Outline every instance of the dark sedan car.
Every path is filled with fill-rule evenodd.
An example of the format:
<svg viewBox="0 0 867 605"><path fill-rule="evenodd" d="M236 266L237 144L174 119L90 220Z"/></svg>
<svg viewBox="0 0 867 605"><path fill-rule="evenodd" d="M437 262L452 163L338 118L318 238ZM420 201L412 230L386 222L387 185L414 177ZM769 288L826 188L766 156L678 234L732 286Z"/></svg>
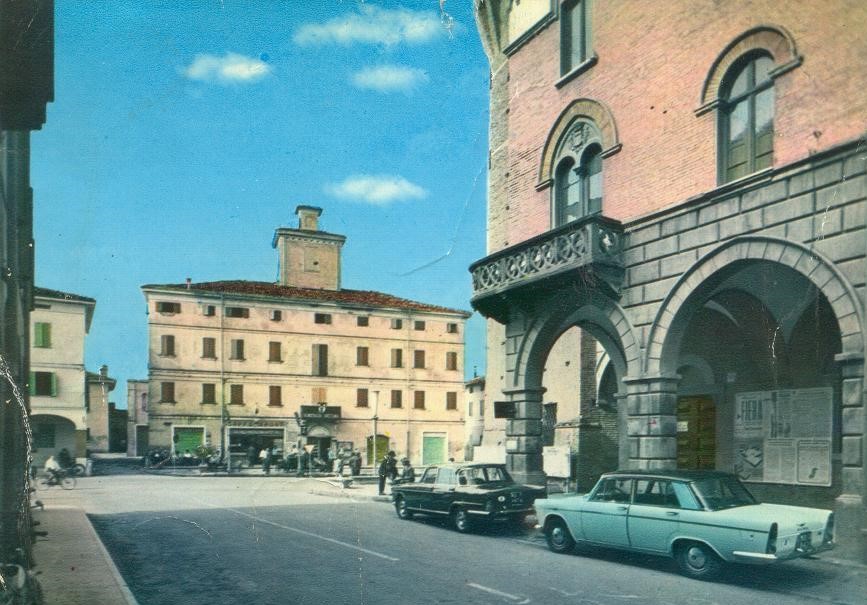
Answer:
<svg viewBox="0 0 867 605"><path fill-rule="evenodd" d="M528 514L532 513L534 500L545 496L545 489L516 484L502 464L469 463L465 464L446 464L427 467L417 482L393 485L392 496L397 514L402 519L410 519L416 513L449 517L457 531L468 532L476 521L508 521L521 524Z"/></svg>

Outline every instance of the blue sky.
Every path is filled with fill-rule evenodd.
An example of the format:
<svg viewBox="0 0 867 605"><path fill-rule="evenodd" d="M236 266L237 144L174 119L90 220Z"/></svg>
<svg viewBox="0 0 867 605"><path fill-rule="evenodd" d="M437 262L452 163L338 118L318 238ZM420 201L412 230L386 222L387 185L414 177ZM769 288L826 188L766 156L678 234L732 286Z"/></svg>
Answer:
<svg viewBox="0 0 867 605"><path fill-rule="evenodd" d="M269 246L276 226L297 226L293 208L299 204L323 206L322 229L345 235L343 287L377 290L413 299L469 310L470 282L467 266L484 255L488 104L488 66L476 32L469 1L363 2L357 0L263 1L224 0L79 2L56 0L55 101L49 107L47 125L32 138L37 285L93 297L98 302L87 346L87 366L93 371L105 362L119 383L112 399L125 408L125 379L147 377L147 322L141 284L230 279L276 281L276 252ZM467 328L467 368L484 370L484 322L475 314Z"/></svg>

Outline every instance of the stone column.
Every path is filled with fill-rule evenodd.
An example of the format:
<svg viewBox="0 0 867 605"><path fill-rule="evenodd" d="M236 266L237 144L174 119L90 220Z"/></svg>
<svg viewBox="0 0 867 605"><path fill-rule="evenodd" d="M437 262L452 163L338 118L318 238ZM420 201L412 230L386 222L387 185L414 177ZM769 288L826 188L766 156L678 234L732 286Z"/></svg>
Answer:
<svg viewBox="0 0 867 605"><path fill-rule="evenodd" d="M624 380L627 390L627 429L628 467L634 469L673 469L677 467L677 430L676 415L677 387L678 377L656 376Z"/></svg>
<svg viewBox="0 0 867 605"><path fill-rule="evenodd" d="M837 557L867 562L867 543L863 538L867 529L867 495L864 490L867 483L867 469L864 437L865 431L864 382L864 357L860 355L841 354L836 356L836 361L840 366L842 377L841 400L841 437L842 445L841 494L837 497L834 507L836 522Z"/></svg>
<svg viewBox="0 0 867 605"><path fill-rule="evenodd" d="M546 477L543 470L541 428L542 396L546 390L542 387L526 388L504 389L504 393L514 405L515 415L506 422L506 448L507 468L517 482L535 485L546 485Z"/></svg>

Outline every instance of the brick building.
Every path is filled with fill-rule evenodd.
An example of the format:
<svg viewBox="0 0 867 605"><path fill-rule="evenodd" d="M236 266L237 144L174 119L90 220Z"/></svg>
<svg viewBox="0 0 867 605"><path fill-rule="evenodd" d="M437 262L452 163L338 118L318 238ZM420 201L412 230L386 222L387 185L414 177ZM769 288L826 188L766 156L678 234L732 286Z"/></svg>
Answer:
<svg viewBox="0 0 867 605"><path fill-rule="evenodd" d="M205 443L227 448L234 465L246 460L248 451L273 446L285 452L300 440L323 456L329 448L358 448L369 465L390 448L408 455L414 463L432 463L463 455L464 423L457 399L463 390L464 325L469 313L401 298L384 293L341 288L340 270L344 236L319 230L319 207L298 206L299 228L277 228L272 243L279 257L279 282L227 281L143 286L149 317L149 376L146 393L137 381L128 398L138 442L183 453ZM300 435L296 417L305 424L306 433Z"/></svg>
<svg viewBox="0 0 867 605"><path fill-rule="evenodd" d="M590 0L476 0L476 18L492 68L487 256L473 264L473 306L489 318L486 391L502 419L490 429L503 431L509 466L522 481L542 482L544 382L552 380L549 352L575 326L602 346L596 398L615 410L616 428L606 419L597 423L612 438L607 456L586 455L577 461L590 476L617 466L636 468L715 468L737 471L763 500L827 506L837 510L844 551L864 555L865 433L864 395L865 231L867 91L867 6L859 2L601 2ZM575 359L584 369L592 366L576 351Z"/></svg>

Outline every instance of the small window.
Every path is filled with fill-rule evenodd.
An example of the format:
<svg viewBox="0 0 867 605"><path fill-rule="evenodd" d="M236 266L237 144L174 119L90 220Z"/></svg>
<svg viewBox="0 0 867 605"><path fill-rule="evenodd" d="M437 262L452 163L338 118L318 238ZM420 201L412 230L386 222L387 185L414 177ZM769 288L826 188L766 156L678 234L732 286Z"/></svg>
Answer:
<svg viewBox="0 0 867 605"><path fill-rule="evenodd" d="M446 410L457 410L457 392L446 392Z"/></svg>
<svg viewBox="0 0 867 605"><path fill-rule="evenodd" d="M368 388L358 388L356 395L356 407L368 407Z"/></svg>
<svg viewBox="0 0 867 605"><path fill-rule="evenodd" d="M391 408L402 408L402 390L391 390Z"/></svg>
<svg viewBox="0 0 867 605"><path fill-rule="evenodd" d="M202 310L203 315L208 317L212 317L216 315L216 309L215 305L203 305Z"/></svg>
<svg viewBox="0 0 867 605"><path fill-rule="evenodd" d="M175 382L163 382L159 384L161 385L160 395L160 401L164 403L175 403Z"/></svg>
<svg viewBox="0 0 867 605"><path fill-rule="evenodd" d="M282 320L282 311L280 310L272 310L270 314L271 321L273 321L278 322Z"/></svg>
<svg viewBox="0 0 867 605"><path fill-rule="evenodd" d="M391 349L391 368L403 368L403 362L402 349Z"/></svg>
<svg viewBox="0 0 867 605"><path fill-rule="evenodd" d="M206 359L216 359L216 342L215 338L211 337L202 337L202 357Z"/></svg>
<svg viewBox="0 0 867 605"><path fill-rule="evenodd" d="M484 416L484 400L480 400L479 403L479 416L482 417Z"/></svg>
<svg viewBox="0 0 867 605"><path fill-rule="evenodd" d="M244 405L244 389L243 385L237 384L231 384L230 387L230 405Z"/></svg>
<svg viewBox="0 0 867 605"><path fill-rule="evenodd" d="M457 371L458 369L457 356L457 352L446 352L446 370L453 371Z"/></svg>
<svg viewBox="0 0 867 605"><path fill-rule="evenodd" d="M268 362L282 362L282 343L278 341L270 341L269 344L269 355Z"/></svg>
<svg viewBox="0 0 867 605"><path fill-rule="evenodd" d="M175 337L172 335L162 335L160 340L161 344L160 355L168 357L175 357Z"/></svg>
<svg viewBox="0 0 867 605"><path fill-rule="evenodd" d="M612 478L607 478L598 485L590 499L592 501L628 503L631 499L632 479Z"/></svg>
<svg viewBox="0 0 867 605"><path fill-rule="evenodd" d="M230 359L237 360L244 360L244 339L232 339L230 345Z"/></svg>
<svg viewBox="0 0 867 605"><path fill-rule="evenodd" d="M275 407L279 407L283 405L282 400L282 387L278 385L270 385L269 388L269 406Z"/></svg>
<svg viewBox="0 0 867 605"><path fill-rule="evenodd" d="M459 330L458 328L458 324L456 323L447 323L447 333L453 334L457 334Z"/></svg>
<svg viewBox="0 0 867 605"><path fill-rule="evenodd" d="M414 409L425 409L425 391L414 391Z"/></svg>
<svg viewBox="0 0 867 605"><path fill-rule="evenodd" d="M51 348L51 324L44 322L35 322L34 327L34 337L33 346L39 348Z"/></svg>
<svg viewBox="0 0 867 605"><path fill-rule="evenodd" d="M587 14L587 6L588 0L570 0L562 4L560 20L561 26L561 74L565 75L585 62L588 58L588 37L589 32Z"/></svg>
<svg viewBox="0 0 867 605"><path fill-rule="evenodd" d="M474 416L473 415L473 401L469 401L467 405L467 415L470 417Z"/></svg>
<svg viewBox="0 0 867 605"><path fill-rule="evenodd" d="M414 350L414 362L413 367L416 369L425 369L425 350Z"/></svg>
<svg viewBox="0 0 867 605"><path fill-rule="evenodd" d="M369 325L369 316L358 316L356 319L358 328L359 327L368 327Z"/></svg>
<svg viewBox="0 0 867 605"><path fill-rule="evenodd" d="M314 322L317 324L332 324L332 318L331 314L321 313L314 313Z"/></svg>
<svg viewBox="0 0 867 605"><path fill-rule="evenodd" d="M311 373L315 376L328 376L328 345L324 344L314 344L312 347L312 368Z"/></svg>
<svg viewBox="0 0 867 605"><path fill-rule="evenodd" d="M38 372L30 372L30 395L37 396L47 396L56 397L58 389L57 384L57 375L51 372Z"/></svg>
<svg viewBox="0 0 867 605"><path fill-rule="evenodd" d="M434 467L429 467L431 468L426 469L419 483L430 484L434 484L437 482L438 468Z"/></svg>
<svg viewBox="0 0 867 605"><path fill-rule="evenodd" d="M414 330L419 331L423 331L427 328L426 327L425 321L421 321L418 320L414 321Z"/></svg>
<svg viewBox="0 0 867 605"><path fill-rule="evenodd" d="M396 319L391 319L391 329L402 329L403 325L403 323L402 319L398 319L394 318Z"/></svg>
<svg viewBox="0 0 867 605"><path fill-rule="evenodd" d="M215 384L211 383L202 383L202 404L216 404L216 393Z"/></svg>
<svg viewBox="0 0 867 605"><path fill-rule="evenodd" d="M635 492L633 503L638 505L661 506L669 508L680 508L680 506L671 481L654 479L646 480L641 479L635 481Z"/></svg>
<svg viewBox="0 0 867 605"><path fill-rule="evenodd" d="M181 312L181 307L180 303L172 302L158 301L156 304L156 308L157 312L167 314L173 314Z"/></svg>
<svg viewBox="0 0 867 605"><path fill-rule="evenodd" d="M249 318L249 308L243 307L226 307L225 312L225 316L231 318Z"/></svg>
<svg viewBox="0 0 867 605"><path fill-rule="evenodd" d="M356 356L356 366L369 366L369 348L365 346L363 347L359 346L361 347L357 347Z"/></svg>

